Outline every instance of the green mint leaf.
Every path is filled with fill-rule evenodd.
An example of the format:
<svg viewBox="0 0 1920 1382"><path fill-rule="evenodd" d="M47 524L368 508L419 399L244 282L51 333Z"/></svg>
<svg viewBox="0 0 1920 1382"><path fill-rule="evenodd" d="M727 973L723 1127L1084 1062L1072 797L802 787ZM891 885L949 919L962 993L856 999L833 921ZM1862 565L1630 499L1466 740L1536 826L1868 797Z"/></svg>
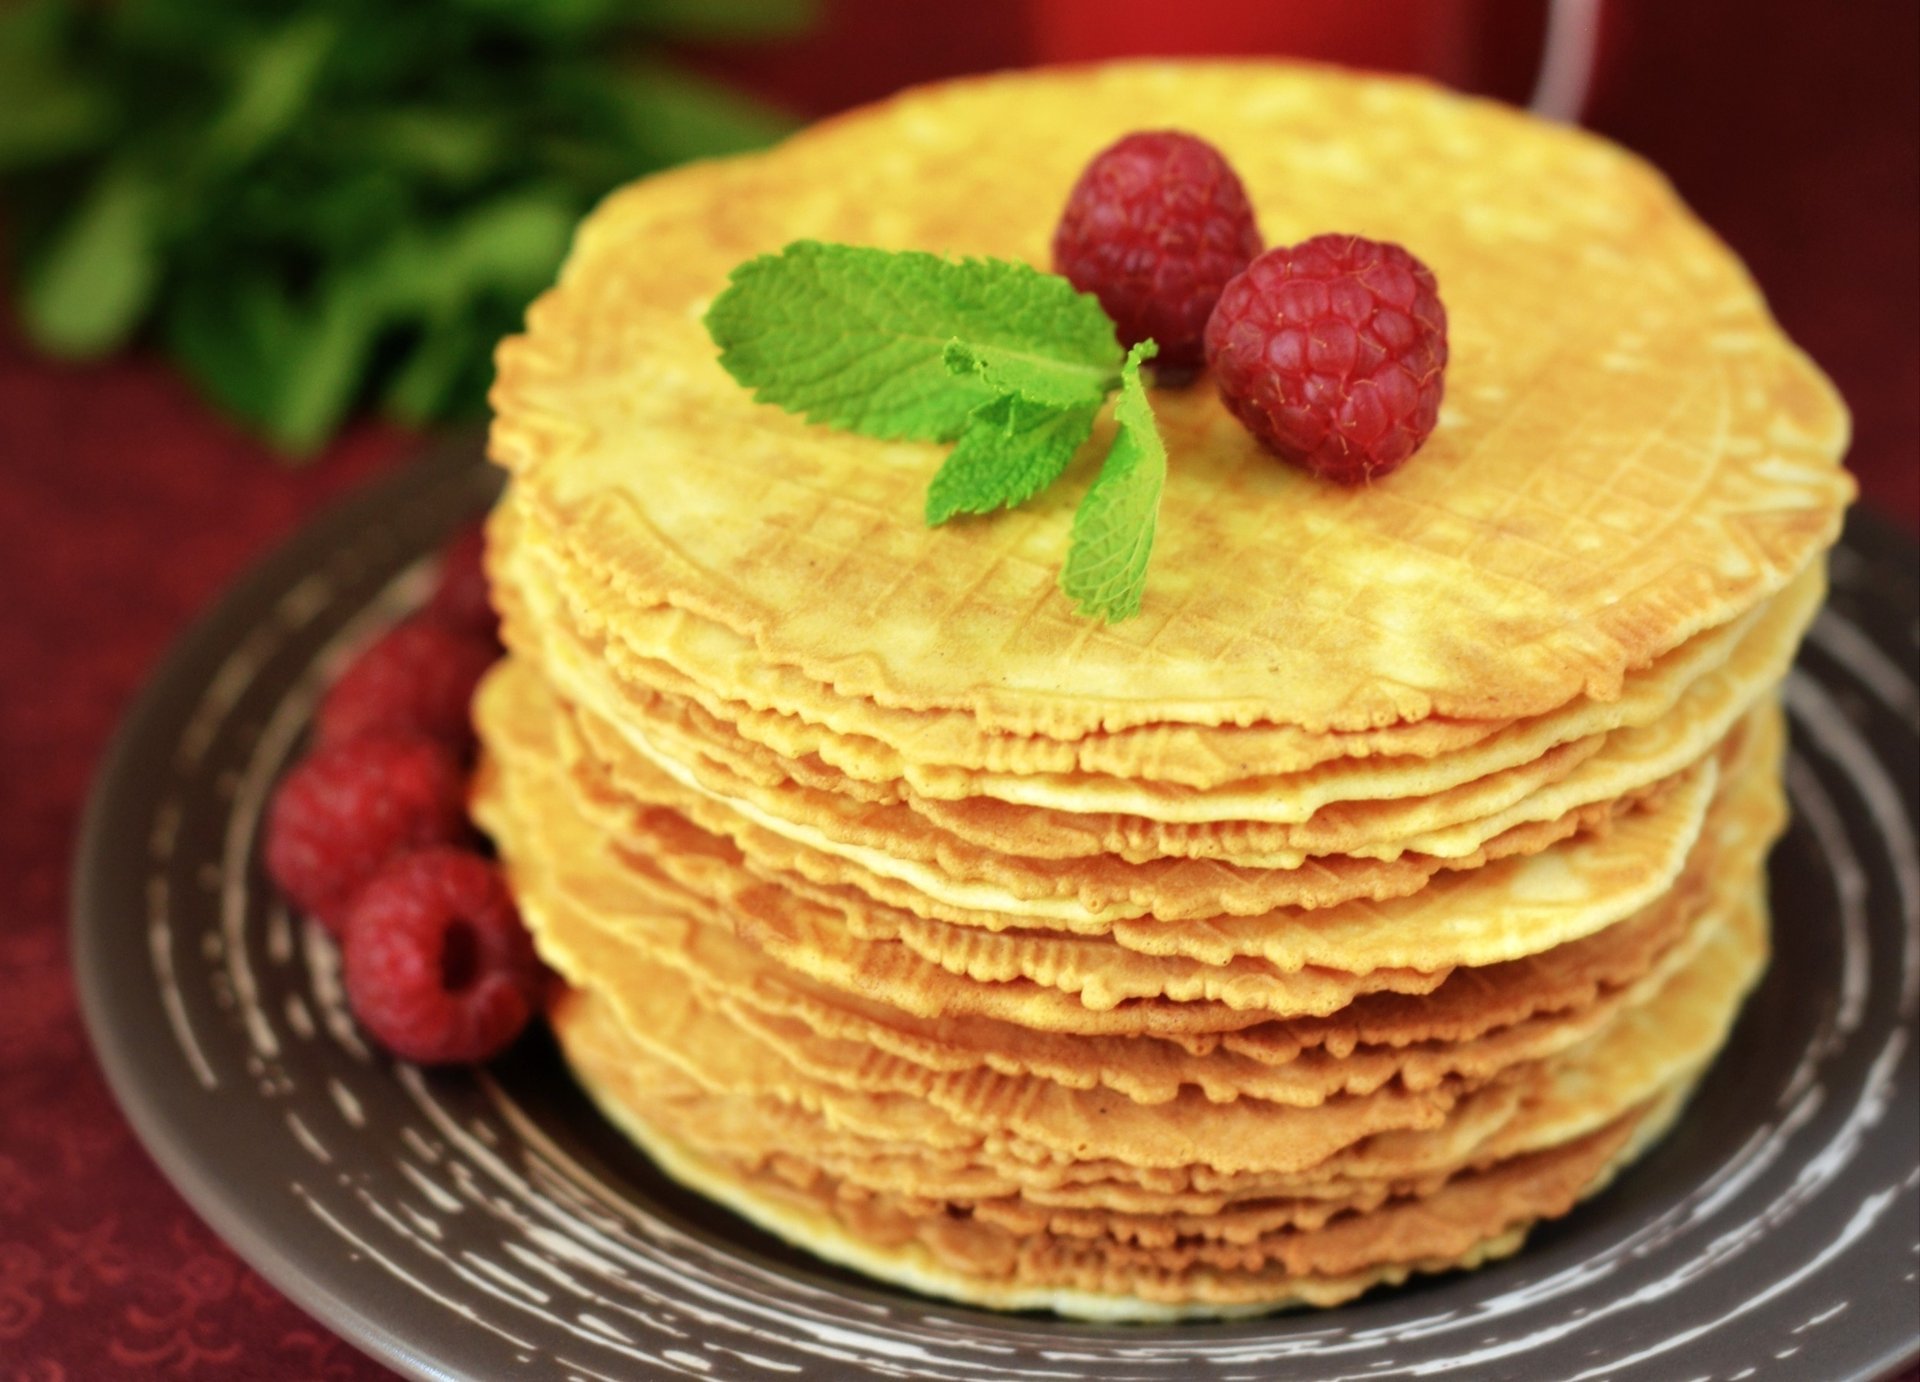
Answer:
<svg viewBox="0 0 1920 1382"><path fill-rule="evenodd" d="M800 241L738 267L704 319L724 367L758 398L818 422L884 439L951 440L963 431L975 410L999 393L981 372L954 373L945 362L951 342L1001 364L1016 354L1109 372L1117 351L1111 323L1093 297L1077 293L1066 280L1018 263L987 259L952 260L926 253Z"/></svg>
<svg viewBox="0 0 1920 1382"><path fill-rule="evenodd" d="M505 292L519 302L530 298L541 289L566 251L579 215L579 207L559 188L530 184L451 218L438 249L436 289L442 304L459 303L491 289Z"/></svg>
<svg viewBox="0 0 1920 1382"><path fill-rule="evenodd" d="M123 165L105 173L56 235L45 256L28 270L21 305L24 322L37 344L49 353L78 358L101 355L121 346L132 334L157 291L160 265L156 243L161 212L160 190L144 173Z"/></svg>
<svg viewBox="0 0 1920 1382"><path fill-rule="evenodd" d="M74 87L44 92L13 89L0 99L0 173L55 162L89 149L109 128L110 103L97 91ZM5 90L8 77L0 64L0 90Z"/></svg>
<svg viewBox="0 0 1920 1382"><path fill-rule="evenodd" d="M1060 587L1083 615L1114 622L1139 613L1166 471L1166 452L1140 379L1140 364L1158 352L1150 340L1134 347L1128 354L1123 371L1120 395L1115 407L1116 437L1099 473L1075 514L1068 557L1060 578Z"/></svg>
<svg viewBox="0 0 1920 1382"><path fill-rule="evenodd" d="M257 431L266 425L281 390L278 365L296 313L277 280L259 270L243 267L227 275L206 271L182 278L168 299L164 324L166 347L203 394Z"/></svg>
<svg viewBox="0 0 1920 1382"><path fill-rule="evenodd" d="M1110 365L1092 366L994 346L976 346L956 339L947 344L942 356L949 371L958 376L976 375L998 394L1015 395L1028 402L1058 407L1101 403L1119 382L1118 371Z"/></svg>
<svg viewBox="0 0 1920 1382"><path fill-rule="evenodd" d="M397 368L381 402L387 414L407 426L421 427L445 412L471 360L470 341L475 330L472 322L462 315L427 327Z"/></svg>
<svg viewBox="0 0 1920 1382"><path fill-rule="evenodd" d="M293 19L248 47L224 108L205 131L200 156L210 168L232 168L250 161L285 132L298 119L313 97L322 69L339 36L335 22L320 13Z"/></svg>
<svg viewBox="0 0 1920 1382"><path fill-rule="evenodd" d="M982 514L1023 503L1056 480L1091 432L1102 397L1096 394L1091 401L1058 408L1012 395L998 396L974 409L956 445L928 487L925 511L926 522L934 527L959 514Z"/></svg>
<svg viewBox="0 0 1920 1382"><path fill-rule="evenodd" d="M797 122L776 108L753 99L721 83L660 63L638 64L632 73L622 69L608 91L613 114L629 143L653 161L668 162L733 153L762 147L791 132Z"/></svg>
<svg viewBox="0 0 1920 1382"><path fill-rule="evenodd" d="M480 182L506 161L508 134L501 119L444 105L411 103L374 111L350 111L332 117L332 127L342 141L363 152L369 163L402 178L418 178L428 186L470 187Z"/></svg>
<svg viewBox="0 0 1920 1382"><path fill-rule="evenodd" d="M382 296L360 271L338 271L320 286L315 307L282 354L286 367L265 433L274 444L297 458L311 454L338 428L353 404L387 316Z"/></svg>
<svg viewBox="0 0 1920 1382"><path fill-rule="evenodd" d="M97 146L112 134L113 94L96 76L74 70L72 32L78 23L73 6L54 0L31 0L0 10L0 174L52 163Z"/></svg>
<svg viewBox="0 0 1920 1382"><path fill-rule="evenodd" d="M0 5L0 190L21 325L42 349L81 356L113 349L146 328L209 396L285 446L310 447L353 407L381 399L421 420L467 410L484 393L494 341L517 326L522 305L551 280L577 216L613 186L669 162L769 141L794 122L683 66L683 56L654 42L668 32L746 33L798 23L809 0L465 0L406 9L318 0L259 6L240 0L137 0L124 4L21 0ZM332 298L327 284L352 269L354 301Z"/></svg>

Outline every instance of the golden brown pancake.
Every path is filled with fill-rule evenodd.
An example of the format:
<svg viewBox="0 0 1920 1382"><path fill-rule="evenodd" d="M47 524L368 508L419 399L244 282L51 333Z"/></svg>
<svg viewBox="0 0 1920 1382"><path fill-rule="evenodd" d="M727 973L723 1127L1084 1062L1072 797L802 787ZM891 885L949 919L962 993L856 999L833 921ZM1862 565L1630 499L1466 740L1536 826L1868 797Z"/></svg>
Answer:
<svg viewBox="0 0 1920 1382"><path fill-rule="evenodd" d="M957 708L997 731L1063 737L1161 722L1357 731L1426 718L1511 719L1547 713L1577 695L1617 696L1629 672L1777 592L1833 538L1852 486L1836 465L1848 422L1829 384L1783 337L1742 268L1648 167L1601 140L1416 83L1254 63L1116 66L943 84L831 122L764 155L691 166L614 193L582 229L563 275L499 354L492 451L524 487L522 501L625 601L684 608L740 633L763 662L798 667L837 694L910 709ZM1272 244L1336 227L1408 245L1437 275L1451 324L1446 410L1415 464L1363 490L1326 485L1272 460L1204 387L1155 391L1153 402L1173 463L1142 616L1110 627L1079 620L1053 586L1073 483L994 519L927 529L917 517L938 448L853 437L758 404L720 368L699 315L739 262L802 237L1044 263L1056 208L1089 155L1138 123L1141 111L1212 140L1237 167Z"/></svg>
<svg viewBox="0 0 1920 1382"><path fill-rule="evenodd" d="M550 1018L582 1085L668 1174L804 1248L906 1287L980 1304L1107 1318L1173 1318L1338 1302L1372 1286L1495 1260L1608 1181L1676 1118L1766 961L1765 853L1784 822L1778 687L1825 592L1824 559L1853 486L1838 462L1849 424L1829 384L1780 332L1742 268L1648 167L1597 138L1416 82L1250 61L1128 64L955 81L838 118L763 154L696 165L621 189L584 223L560 281L500 352L491 451L512 477L489 526L488 567L509 653L475 700L483 753L474 801L542 955L572 986ZM1170 468L1140 615L1111 625L1079 618L1054 581L1107 421L1062 482L1015 511L926 528L920 500L942 448L852 437L760 404L722 369L700 318L737 263L802 237L1046 263L1053 221L1085 159L1143 119L1213 141L1241 173L1270 244L1338 230L1398 241L1434 268L1449 315L1450 359L1439 426L1408 465L1362 489L1337 487L1277 462L1228 415L1209 381L1149 390Z"/></svg>

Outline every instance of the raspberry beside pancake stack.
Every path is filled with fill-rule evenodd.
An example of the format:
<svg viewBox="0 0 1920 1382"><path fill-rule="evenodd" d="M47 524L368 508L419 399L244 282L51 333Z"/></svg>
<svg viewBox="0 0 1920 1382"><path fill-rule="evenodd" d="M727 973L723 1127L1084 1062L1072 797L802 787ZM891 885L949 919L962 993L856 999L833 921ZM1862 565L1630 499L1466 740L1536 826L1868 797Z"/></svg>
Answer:
<svg viewBox="0 0 1920 1382"><path fill-rule="evenodd" d="M501 352L493 451L514 477L490 527L489 565L511 655L482 690L479 804L543 954L573 985L551 1020L581 1082L666 1171L814 1252L916 1288L987 1304L1119 1317L1223 1313L1345 1298L1374 1283L1491 1258L1598 1186L1667 1125L1723 1039L1767 952L1762 860L1783 819L1777 686L1823 593L1822 558L1847 498L1844 410L1778 330L1738 265L1645 167L1596 140L1415 84L1264 65L1171 65L1009 76L927 89L822 126L765 155L687 168L616 193L584 226L561 282ZM720 370L698 319L736 262L803 237L1045 262L1052 218L1081 164L1145 113L1213 140L1241 171L1272 243L1335 227L1406 243L1436 270L1453 324L1447 402L1437 431L1405 469L1368 489L1342 490L1281 466L1237 426L1205 383L1153 397L1172 467L1143 614L1111 627L1078 620L1052 585L1075 485L997 518L928 531L917 516L938 448L852 438L758 405Z"/></svg>

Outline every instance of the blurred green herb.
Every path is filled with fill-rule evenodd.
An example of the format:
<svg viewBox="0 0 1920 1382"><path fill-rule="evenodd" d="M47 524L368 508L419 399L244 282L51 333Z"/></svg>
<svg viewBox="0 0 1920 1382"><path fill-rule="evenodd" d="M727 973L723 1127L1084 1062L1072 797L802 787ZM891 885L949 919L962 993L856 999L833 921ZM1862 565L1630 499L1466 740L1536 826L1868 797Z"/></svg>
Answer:
<svg viewBox="0 0 1920 1382"><path fill-rule="evenodd" d="M148 331L208 395L288 454L310 454L362 404L414 425L479 410L495 341L515 328L527 301L551 281L577 219L610 188L683 159L756 147L783 133L787 121L724 87L667 64L650 40L759 38L792 31L809 21L812 0L121 0L30 0L0 11L0 160L21 322L42 350L76 359L106 354Z"/></svg>

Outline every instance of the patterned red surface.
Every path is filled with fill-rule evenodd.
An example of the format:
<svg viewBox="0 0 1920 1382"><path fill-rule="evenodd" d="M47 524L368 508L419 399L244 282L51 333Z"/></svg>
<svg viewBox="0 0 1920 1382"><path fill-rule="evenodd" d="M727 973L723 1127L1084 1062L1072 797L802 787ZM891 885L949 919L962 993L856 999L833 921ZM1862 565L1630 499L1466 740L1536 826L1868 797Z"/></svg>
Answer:
<svg viewBox="0 0 1920 1382"><path fill-rule="evenodd" d="M0 339L0 873L12 891L0 935L0 1382L109 1382L155 1378L351 1382L392 1376L297 1311L217 1242L166 1185L118 1115L84 1044L66 961L67 868L83 795L102 745L145 674L192 615L323 501L404 457L410 440L378 429L358 430L307 471L282 471L149 360L76 370L33 362L12 340ZM1837 375L1860 420L1853 462L1874 501L1920 531L1916 214L1915 7L1714 3L1625 5L1596 122L1652 155L1749 258L1791 330ZM906 7L889 0L843 0L827 33L769 57L756 74L816 111L871 93L876 72L919 78L1013 61L1085 41L1070 22L1030 30L1010 6ZM969 19L966 33L940 34L947 13ZM1209 47L1230 46L1231 33L1207 32Z"/></svg>
<svg viewBox="0 0 1920 1382"><path fill-rule="evenodd" d="M287 473L218 421L174 377L142 360L82 371L33 363L11 342L0 344L0 590L7 592L0 633L0 861L12 893L0 934L0 1382L109 1382L168 1378L348 1382L392 1376L291 1306L217 1240L162 1180L113 1105L82 1034L66 957L67 868L84 792L104 741L145 675L187 621L262 552L291 532L317 505L405 455L407 439L364 430L311 470Z"/></svg>

